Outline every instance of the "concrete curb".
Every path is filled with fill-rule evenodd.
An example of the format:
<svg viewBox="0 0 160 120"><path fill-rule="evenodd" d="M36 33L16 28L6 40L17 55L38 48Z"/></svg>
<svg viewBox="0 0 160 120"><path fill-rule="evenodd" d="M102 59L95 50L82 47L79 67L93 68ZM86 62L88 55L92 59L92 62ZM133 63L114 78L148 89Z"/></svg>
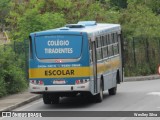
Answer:
<svg viewBox="0 0 160 120"><path fill-rule="evenodd" d="M124 78L124 82L137 81L141 81L150 80L154 80L158 79L156 80L160 79L160 75L152 75L148 76L144 76L132 77L126 77Z"/></svg>
<svg viewBox="0 0 160 120"><path fill-rule="evenodd" d="M27 104L39 99L43 96L40 95L36 95L34 96L29 98L23 101L7 107L5 109L1 109L0 112L1 113L5 111L12 111L12 110Z"/></svg>

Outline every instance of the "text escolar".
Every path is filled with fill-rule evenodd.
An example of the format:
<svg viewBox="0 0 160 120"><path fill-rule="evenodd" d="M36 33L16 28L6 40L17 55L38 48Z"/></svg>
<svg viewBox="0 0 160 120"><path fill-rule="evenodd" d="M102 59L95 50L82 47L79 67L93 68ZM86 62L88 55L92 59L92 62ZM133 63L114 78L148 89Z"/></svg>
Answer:
<svg viewBox="0 0 160 120"><path fill-rule="evenodd" d="M49 76L54 75L54 76L59 75L74 75L74 70L45 70L45 76Z"/></svg>

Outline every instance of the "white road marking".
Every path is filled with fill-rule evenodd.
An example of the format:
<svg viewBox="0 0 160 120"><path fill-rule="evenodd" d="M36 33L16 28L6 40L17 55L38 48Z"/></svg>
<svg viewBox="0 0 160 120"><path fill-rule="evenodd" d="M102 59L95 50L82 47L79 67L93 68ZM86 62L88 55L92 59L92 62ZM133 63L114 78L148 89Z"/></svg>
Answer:
<svg viewBox="0 0 160 120"><path fill-rule="evenodd" d="M126 117L122 118L119 120L126 120Z"/></svg>
<svg viewBox="0 0 160 120"><path fill-rule="evenodd" d="M147 93L147 95L153 95L160 96L160 92L149 92L151 93Z"/></svg>

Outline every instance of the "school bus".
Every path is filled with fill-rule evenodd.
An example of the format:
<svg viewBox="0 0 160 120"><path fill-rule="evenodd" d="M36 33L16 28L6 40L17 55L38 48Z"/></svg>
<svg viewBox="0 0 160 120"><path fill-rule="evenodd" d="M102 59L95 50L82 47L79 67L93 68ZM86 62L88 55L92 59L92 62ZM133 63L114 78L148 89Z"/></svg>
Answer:
<svg viewBox="0 0 160 120"><path fill-rule="evenodd" d="M109 95L115 95L117 90L117 84L120 84L123 80L122 52L121 27L119 24L114 24L98 23L95 21L81 21L76 24L68 24L60 28L43 31L31 33L29 37L30 42L29 73L29 81L30 92L37 94L42 94L43 98L44 104L56 104L60 102L60 97L69 96L75 96L81 94L87 96L92 96L96 102L101 102L103 99L103 91L109 90Z"/></svg>

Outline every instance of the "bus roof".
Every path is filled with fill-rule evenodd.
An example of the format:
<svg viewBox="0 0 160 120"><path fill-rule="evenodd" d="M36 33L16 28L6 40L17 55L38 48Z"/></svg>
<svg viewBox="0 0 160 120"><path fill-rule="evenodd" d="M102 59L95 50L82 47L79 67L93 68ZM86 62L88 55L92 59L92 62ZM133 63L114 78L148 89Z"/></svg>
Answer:
<svg viewBox="0 0 160 120"><path fill-rule="evenodd" d="M54 29L43 31L32 33L30 34L36 34L37 36L40 35L46 35L50 33L50 34L53 33L77 33L77 32L79 33L84 32L88 34L90 38L93 34L96 35L100 35L107 32L107 33L119 31L121 30L120 24L114 24L100 23L96 23L96 21L81 21L76 24L67 24L66 26Z"/></svg>

